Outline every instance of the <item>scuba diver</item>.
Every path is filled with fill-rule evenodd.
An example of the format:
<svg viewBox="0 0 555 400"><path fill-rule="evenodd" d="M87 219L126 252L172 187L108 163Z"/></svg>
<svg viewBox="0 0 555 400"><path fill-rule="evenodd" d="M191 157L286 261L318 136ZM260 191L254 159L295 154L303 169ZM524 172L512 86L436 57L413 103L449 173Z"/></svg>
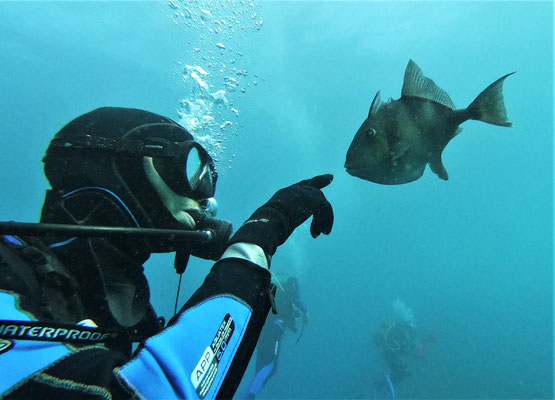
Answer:
<svg viewBox="0 0 555 400"><path fill-rule="evenodd" d="M381 355L387 366L386 371L374 384L374 399L382 398L389 399L396 399L395 387L399 382L411 375L411 369L412 359L424 356L424 350L427 344L432 342L436 342L436 338L433 334L422 336L418 334L414 320L412 309L408 308L401 300L397 299L393 302L393 307L395 315L393 319L384 321L379 328L374 337L374 342L381 350Z"/></svg>
<svg viewBox="0 0 555 400"><path fill-rule="evenodd" d="M0 398L101 398L105 399L150 398L181 398L196 399L233 397L253 352L276 291L269 272L271 257L297 227L312 216L311 235L330 234L333 223L333 209L320 190L331 182L333 175L321 175L279 190L231 236L231 223L214 218L217 204L214 198L217 176L213 160L204 148L180 125L168 118L139 109L103 107L77 117L62 128L50 142L43 160L46 176L52 188L46 193L39 224L0 223L0 363L3 373L0 383ZM217 261L202 284L166 326L150 305L148 284L142 266L151 253L175 252L175 269L181 275L190 255ZM133 353L132 343L139 343Z"/></svg>
<svg viewBox="0 0 555 400"><path fill-rule="evenodd" d="M294 276L288 276L282 283L276 279L277 283L277 290L275 298L276 314L269 314L268 318L265 324L259 341L256 348L256 373L254 379L249 388L247 396L248 399L254 399L268 381L277 371L279 357L281 349L281 342L287 327L294 332L298 331L296 324L297 320L302 317L302 325L301 330L297 338L297 343L304 332L304 328L309 319L307 310L300 298L300 293L298 281Z"/></svg>

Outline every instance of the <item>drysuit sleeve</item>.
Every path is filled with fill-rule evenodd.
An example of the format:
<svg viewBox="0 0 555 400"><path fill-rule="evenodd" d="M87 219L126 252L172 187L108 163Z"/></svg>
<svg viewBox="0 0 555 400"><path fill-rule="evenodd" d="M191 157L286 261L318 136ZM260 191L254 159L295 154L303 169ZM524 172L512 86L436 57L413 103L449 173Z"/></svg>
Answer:
<svg viewBox="0 0 555 400"><path fill-rule="evenodd" d="M202 285L161 333L145 341L144 346L132 360L115 372L127 386L144 398L185 398L189 399L220 398L232 398L239 384L253 352L270 307L269 293L270 283L270 274L268 270L246 259L234 258L225 258L216 263Z"/></svg>
<svg viewBox="0 0 555 400"><path fill-rule="evenodd" d="M269 270L251 261L264 260L258 252L238 251L216 263L201 286L164 330L145 341L143 347L131 361L123 354L100 345L78 348L56 341L0 340L0 365L6 372L0 380L0 397L15 398L51 397L60 399L72 394L77 398L95 395L105 398L185 398L190 399L217 398L232 398L252 355L270 306L269 294L270 278ZM33 316L23 311L19 305L20 296L8 290L0 290L0 313L3 320L33 321ZM29 336L49 337L45 329L34 331L28 328ZM20 331L13 333L13 329L25 329L1 325L0 329L15 336L21 335Z"/></svg>

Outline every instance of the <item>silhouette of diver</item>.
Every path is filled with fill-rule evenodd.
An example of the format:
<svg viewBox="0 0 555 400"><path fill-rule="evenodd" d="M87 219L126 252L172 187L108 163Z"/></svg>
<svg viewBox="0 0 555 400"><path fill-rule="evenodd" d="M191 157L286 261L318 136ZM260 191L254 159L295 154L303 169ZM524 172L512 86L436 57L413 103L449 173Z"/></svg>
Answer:
<svg viewBox="0 0 555 400"><path fill-rule="evenodd" d="M411 366L412 360L423 356L426 345L437 341L436 337L432 334L422 336L418 334L415 326L411 309L406 307L403 302L396 300L393 304L396 316L395 320L387 320L383 322L374 337L374 342L381 350L381 354L387 366L387 370L380 379L375 382L373 387L374 391L373 398L395 399L395 385L406 378L411 375Z"/></svg>
<svg viewBox="0 0 555 400"><path fill-rule="evenodd" d="M277 314L269 313L256 349L256 375L248 390L247 399L254 399L277 370L282 340L287 328L294 332L298 332L296 324L297 320L302 316L302 326L297 338L297 343L302 336L305 324L308 322L308 313L300 297L299 283L294 276L289 276L281 282L276 279L277 289L275 300Z"/></svg>

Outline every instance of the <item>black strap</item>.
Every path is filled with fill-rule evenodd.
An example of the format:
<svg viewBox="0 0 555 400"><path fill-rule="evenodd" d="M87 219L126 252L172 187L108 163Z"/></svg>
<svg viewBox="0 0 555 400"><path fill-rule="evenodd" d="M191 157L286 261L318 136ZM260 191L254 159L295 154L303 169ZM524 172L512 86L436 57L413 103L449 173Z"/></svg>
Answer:
<svg viewBox="0 0 555 400"><path fill-rule="evenodd" d="M98 328L69 324L34 321L6 320L0 320L0 338L11 340L23 340L74 343L84 344L106 343L118 340L125 340L131 342L139 342L147 338L134 330L105 330Z"/></svg>
<svg viewBox="0 0 555 400"><path fill-rule="evenodd" d="M184 144L194 145L195 141L174 142L160 138L156 138L141 140L130 140L100 137L85 136L83 137L75 137L70 139L58 138L54 138L51 142L50 146L54 147L65 148L71 147L78 148L88 148L104 150L122 153L140 154L145 156L169 158L178 158L184 154Z"/></svg>
<svg viewBox="0 0 555 400"><path fill-rule="evenodd" d="M34 294L40 297L42 291L38 281L38 278L26 261L22 259L20 254L14 253L6 242L5 237L0 237L0 266L3 262L6 266L6 268L13 267L8 270L24 284L24 289L20 289L26 292L25 294L28 295ZM16 245L13 244L14 247L25 248L27 245L21 242Z"/></svg>
<svg viewBox="0 0 555 400"><path fill-rule="evenodd" d="M268 294L270 302L271 310L274 315L278 313L278 311L276 305L275 299L277 288L277 286L273 283L271 283L268 289Z"/></svg>
<svg viewBox="0 0 555 400"><path fill-rule="evenodd" d="M1 289L15 290L17 294L33 298L42 305L39 309L29 310L40 320L49 320L52 315L51 309L55 308L58 312L53 319L64 320L68 321L82 319L84 315L80 303L69 308L68 304L57 297L50 302L42 296L50 290L62 290L57 286L53 286L60 278L65 278L62 287L73 288L76 284L65 268L49 251L42 243L32 238L26 237L24 242L20 237L9 236L0 236L0 265L11 266L9 270L3 272L16 277L27 285L23 288L7 287ZM156 333L162 327L158 322L155 332L135 328L103 329L66 323L35 321L7 320L0 320L0 339L58 342L81 344L107 343L116 341L121 342L139 342ZM32 264L38 275L33 273ZM39 284L39 278L43 285Z"/></svg>

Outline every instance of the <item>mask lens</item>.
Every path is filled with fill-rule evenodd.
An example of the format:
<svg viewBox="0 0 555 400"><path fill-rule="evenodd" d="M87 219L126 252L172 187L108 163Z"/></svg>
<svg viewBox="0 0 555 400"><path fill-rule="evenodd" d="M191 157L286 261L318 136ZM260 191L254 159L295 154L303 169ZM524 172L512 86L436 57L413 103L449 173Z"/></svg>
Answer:
<svg viewBox="0 0 555 400"><path fill-rule="evenodd" d="M186 178L191 191L197 191L196 196L212 197L214 195L214 191L216 180L216 174L214 170L214 166L209 155L204 150L202 147L192 146L189 151L187 158L185 169Z"/></svg>
<svg viewBox="0 0 555 400"><path fill-rule="evenodd" d="M201 173L203 169L203 163L201 162L200 155L196 147L192 147L189 152L187 157L186 168L186 176L190 186L193 191L198 187Z"/></svg>
<svg viewBox="0 0 555 400"><path fill-rule="evenodd" d="M153 157L154 167L168 186L176 193L181 196L189 197L193 199L202 199L214 196L215 187L217 176L212 160L208 153L199 144L189 141L178 145L185 159L178 157L173 158L157 157Z"/></svg>

